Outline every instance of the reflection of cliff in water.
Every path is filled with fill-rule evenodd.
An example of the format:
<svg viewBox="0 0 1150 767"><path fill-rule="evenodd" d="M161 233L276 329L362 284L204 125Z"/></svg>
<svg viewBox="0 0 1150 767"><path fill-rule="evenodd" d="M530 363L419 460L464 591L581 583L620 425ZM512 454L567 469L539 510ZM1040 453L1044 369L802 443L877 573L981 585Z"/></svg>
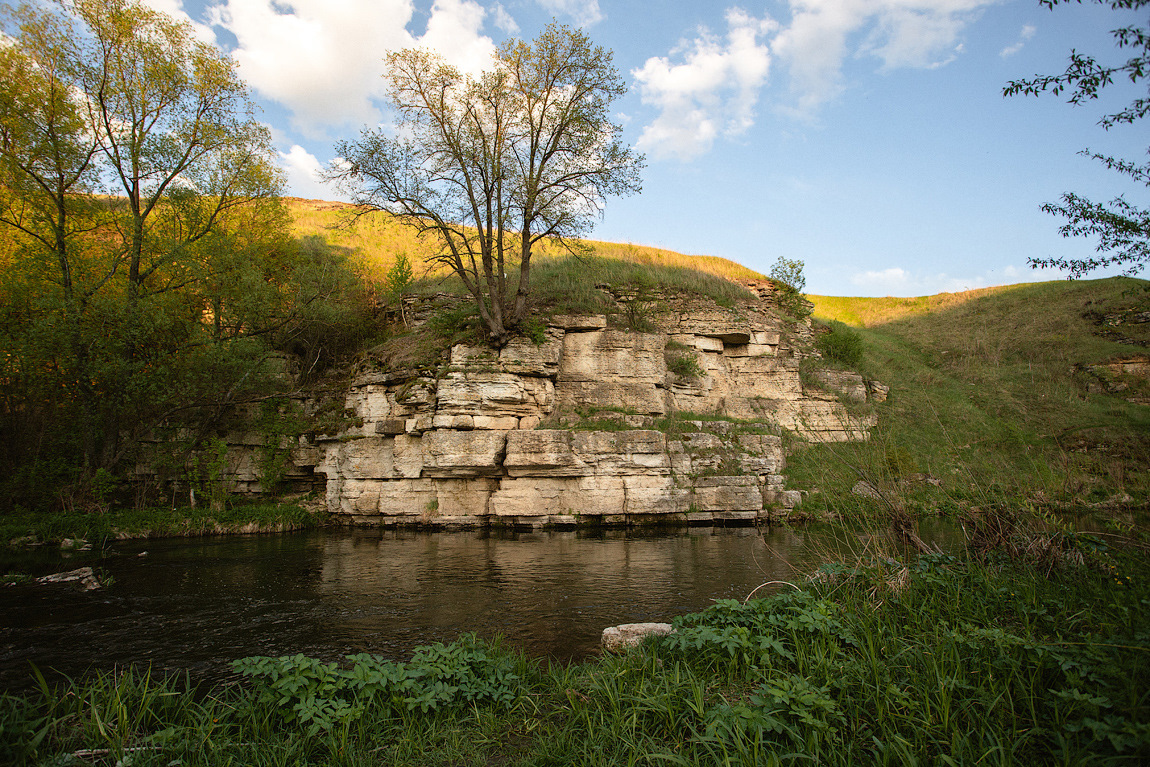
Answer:
<svg viewBox="0 0 1150 767"><path fill-rule="evenodd" d="M617 623L664 619L704 607L716 598L742 598L765 580L793 580L804 559L804 533L778 529L762 536L755 529L694 529L690 535L644 536L618 530L595 535L573 532L525 533L514 534L438 533L432 536L398 531L343 536L327 541L321 591L340 600L348 614L344 626L350 640L365 649L394 634L396 621L447 640L468 629L487 635L499 633L531 654L566 659L584 655L595 650L602 628Z"/></svg>
<svg viewBox="0 0 1150 767"><path fill-rule="evenodd" d="M467 630L488 637L498 634L530 655L566 661L596 652L602 628L619 623L665 620L706 607L714 598L743 598L765 581L796 581L823 561L844 557L844 549L859 551L863 537L830 528L803 529L701 528L666 534L629 531L504 533L335 530L260 536L122 543L106 558L95 552L64 559L58 551L0 552L14 569L39 575L92 564L113 577L112 586L97 592L27 585L0 590L0 685L19 688L32 684L28 663L71 675L129 664L153 664L158 671L189 669L195 678L218 679L228 673L228 661L249 655L306 654L332 661L354 652L371 652L395 659L406 658L417 645L452 640ZM759 591L760 597L785 587L778 584ZM923 530L925 540L938 540L939 535Z"/></svg>

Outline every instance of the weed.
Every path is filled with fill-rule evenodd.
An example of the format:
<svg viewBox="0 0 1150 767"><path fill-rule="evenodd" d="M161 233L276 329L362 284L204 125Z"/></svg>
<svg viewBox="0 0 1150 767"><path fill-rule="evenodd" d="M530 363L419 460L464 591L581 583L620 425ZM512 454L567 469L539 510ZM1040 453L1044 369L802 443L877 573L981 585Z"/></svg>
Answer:
<svg viewBox="0 0 1150 767"><path fill-rule="evenodd" d="M861 363L863 355L863 344L861 336L840 322L832 320L828 325L829 331L818 335L816 339L816 347L826 358L850 367L856 367Z"/></svg>
<svg viewBox="0 0 1150 767"><path fill-rule="evenodd" d="M698 379L704 376L705 372L695 356L688 353L679 353L671 352L666 354L666 364L669 371L681 378L694 379Z"/></svg>

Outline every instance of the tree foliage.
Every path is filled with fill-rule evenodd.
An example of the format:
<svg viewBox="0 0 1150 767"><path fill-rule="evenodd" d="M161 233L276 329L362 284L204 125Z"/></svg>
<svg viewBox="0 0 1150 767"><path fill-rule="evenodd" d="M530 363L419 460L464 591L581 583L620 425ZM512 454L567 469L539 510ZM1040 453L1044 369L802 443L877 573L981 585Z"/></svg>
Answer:
<svg viewBox="0 0 1150 767"><path fill-rule="evenodd" d="M1030 259L1031 266L1062 269L1075 279L1100 268L1115 266L1125 267L1125 274L1132 276L1142 271L1150 257L1150 211L1129 202L1121 195L1106 203L1099 203L1068 191L1056 202L1042 205L1044 211L1066 219L1059 231L1066 237L1084 236L1098 238L1097 256L1083 259ZM1012 81L1004 89L1004 95L1038 95L1048 91L1055 95L1068 94L1068 103L1078 105L1097 100L1104 89L1118 81L1126 80L1136 85L1144 81L1150 73L1150 25L1128 25L1112 30L1111 34L1119 51L1129 54L1125 62L1103 63L1091 55L1072 50L1067 67L1063 73ZM1082 153L1145 187L1150 187L1150 164L1113 157L1086 149ZM1107 130L1117 126L1134 124L1150 113L1150 98L1138 95L1120 110L1102 116L1098 124ZM1150 0L1092 0L1115 10L1141 10L1150 4ZM1040 0L1048 9L1070 0Z"/></svg>
<svg viewBox="0 0 1150 767"><path fill-rule="evenodd" d="M769 276L776 284L778 288L776 295L779 306L784 312L797 319L803 319L810 315L812 305L804 299L802 295L806 285L803 260L791 259L780 256L773 265Z"/></svg>
<svg viewBox="0 0 1150 767"><path fill-rule="evenodd" d="M499 48L490 69L477 76L465 75L428 50L410 49L388 54L386 78L398 120L394 136L383 130L366 130L357 140L340 142L335 149L343 159L331 165L328 177L347 189L361 212L383 210L434 239L440 248L432 259L451 267L475 302L492 343L501 346L526 315L531 287L530 267L533 247L544 239L567 240L587 232L602 210L607 196L638 192L643 158L619 141L620 128L610 121L610 105L626 91L609 53L581 32L553 23L531 43L511 41Z"/></svg>
<svg viewBox="0 0 1150 767"><path fill-rule="evenodd" d="M302 316L322 317L323 298L352 292L345 257L327 247L292 240L288 216L276 196L281 183L267 129L261 125L233 62L216 48L196 41L191 28L134 0L69 0L54 5L30 4L6 9L0 63L0 428L0 489L8 503L43 506L45 497L109 471L130 475L139 446L166 428L192 446L207 439L237 405L268 393L272 378L267 354L275 347L313 351L321 344L299 328Z"/></svg>

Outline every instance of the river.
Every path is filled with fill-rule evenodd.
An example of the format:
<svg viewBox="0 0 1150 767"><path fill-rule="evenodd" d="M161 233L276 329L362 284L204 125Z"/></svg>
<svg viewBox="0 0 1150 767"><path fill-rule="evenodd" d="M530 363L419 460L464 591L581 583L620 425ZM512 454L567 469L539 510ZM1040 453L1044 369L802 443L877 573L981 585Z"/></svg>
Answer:
<svg viewBox="0 0 1150 767"><path fill-rule="evenodd" d="M0 684L9 689L25 688L31 681L29 661L51 674L77 675L137 663L164 672L188 669L193 678L217 682L229 676L228 661L250 655L306 654L330 660L361 651L401 659L419 645L452 640L467 630L486 637L497 636L531 656L569 662L597 653L601 629L619 623L665 621L723 598L741 599L769 581L796 582L823 562L861 551L873 538L827 525L793 528L693 528L688 531L424 532L334 529L297 533L114 543L109 549L65 556L55 549L0 552L0 566L40 575L90 564L112 579L105 588L87 593L69 585L20 585L0 589ZM923 538L954 544L954 530L923 527ZM775 583L756 592L761 596L787 586Z"/></svg>

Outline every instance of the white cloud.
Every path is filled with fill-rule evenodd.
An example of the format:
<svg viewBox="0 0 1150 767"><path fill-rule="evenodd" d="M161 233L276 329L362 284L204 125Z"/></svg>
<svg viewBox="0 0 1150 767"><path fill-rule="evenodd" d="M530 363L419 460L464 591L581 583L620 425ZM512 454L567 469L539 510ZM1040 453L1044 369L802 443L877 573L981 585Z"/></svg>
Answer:
<svg viewBox="0 0 1150 767"><path fill-rule="evenodd" d="M1021 30L1019 40L1015 43L1006 47L1000 52L1000 56L1004 58L1012 56L1021 51L1027 41L1034 37L1037 31L1035 27L1031 25L1024 25Z"/></svg>
<svg viewBox="0 0 1150 767"><path fill-rule="evenodd" d="M320 180L322 166L317 158L299 145L294 145L288 153L279 153L282 165L286 174L289 194L307 199L331 200L335 195L334 191Z"/></svg>
<svg viewBox="0 0 1150 767"><path fill-rule="evenodd" d="M946 273L928 274L915 274L900 268L889 268L881 271L867 271L854 274L850 278L851 284L859 287L871 294L881 294L903 296L931 295L941 292L957 292L986 286L988 283L981 277L971 278L952 277Z"/></svg>
<svg viewBox="0 0 1150 767"><path fill-rule="evenodd" d="M793 21L773 40L772 51L788 64L792 89L798 97L798 110L806 114L842 90L842 65L848 55L873 55L882 60L884 70L905 67L933 68L947 64L961 51L960 34L983 8L1001 0L790 0Z"/></svg>
<svg viewBox="0 0 1150 767"><path fill-rule="evenodd" d="M992 286L1046 281L1064 278L1063 274L1055 270L1022 268L1010 264L999 270L991 270L983 274L958 277L943 272L928 274L907 271L901 268L891 268L883 270L858 272L849 278L851 284L863 290L868 295L915 296L932 295L943 292L958 292Z"/></svg>
<svg viewBox="0 0 1150 767"><path fill-rule="evenodd" d="M450 63L466 72L477 72L490 68L495 46L491 38L479 34L486 14L485 9L473 0L435 0L425 34L415 43L438 51Z"/></svg>
<svg viewBox="0 0 1150 767"><path fill-rule="evenodd" d="M284 105L292 112L294 126L311 135L322 135L328 127L377 123L381 116L374 102L384 95L383 58L388 51L419 45L433 47L451 63L469 71L485 65L494 49L493 41L479 33L486 11L473 0L435 0L424 37L416 38L407 29L414 12L412 0L227 0L211 8L212 23L231 32L238 41L233 54L246 81L262 94Z"/></svg>
<svg viewBox="0 0 1150 767"><path fill-rule="evenodd" d="M538 4L556 16L565 15L571 17L575 24L586 27L595 24L605 18L599 7L598 0L537 0Z"/></svg>
<svg viewBox="0 0 1150 767"><path fill-rule="evenodd" d="M492 16L492 20L496 27L507 35L511 36L518 35L520 31L519 25L500 3L496 2L489 10Z"/></svg>
<svg viewBox="0 0 1150 767"><path fill-rule="evenodd" d="M196 38L203 42L210 44L217 44L216 35L210 26L194 20L184 11L182 0L143 0L144 4L155 10L169 15L177 19L191 24Z"/></svg>
<svg viewBox="0 0 1150 767"><path fill-rule="evenodd" d="M674 157L686 161L709 150L718 135L735 136L745 131L754 123L754 109L759 93L767 78L771 58L766 43L760 39L778 27L768 15L759 20L736 7L726 13L728 30L724 40L703 29L695 39L670 53L683 55L681 63L672 63L668 57L652 57L632 73L640 87L642 101L659 109L660 113L643 131L636 145L657 157Z"/></svg>

